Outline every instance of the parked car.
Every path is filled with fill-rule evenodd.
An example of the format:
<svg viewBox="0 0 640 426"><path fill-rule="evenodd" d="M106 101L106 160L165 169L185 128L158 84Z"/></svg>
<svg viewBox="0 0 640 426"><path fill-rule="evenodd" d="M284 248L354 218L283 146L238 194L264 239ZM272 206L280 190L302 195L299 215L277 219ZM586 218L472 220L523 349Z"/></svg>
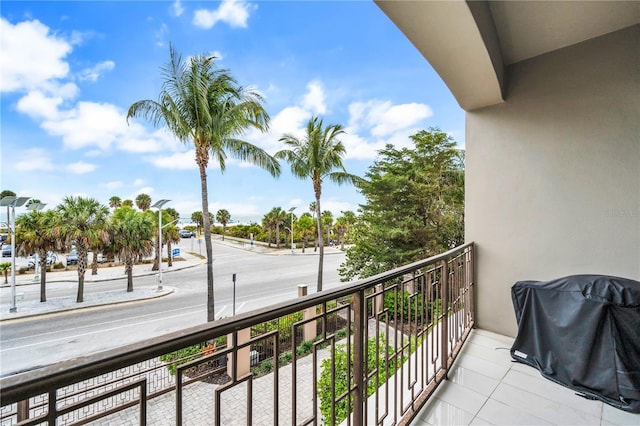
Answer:
<svg viewBox="0 0 640 426"><path fill-rule="evenodd" d="M46 265L49 266L53 265L57 260L57 256L55 252L49 251L47 254ZM33 254L28 257L28 267L31 268L35 268L36 264L36 256Z"/></svg>
<svg viewBox="0 0 640 426"><path fill-rule="evenodd" d="M77 251L75 250L73 250L67 254L66 257L66 262L67 266L77 264L78 260Z"/></svg>
<svg viewBox="0 0 640 426"><path fill-rule="evenodd" d="M181 238L188 238L195 237L195 232L193 232L186 230L180 230L179 233Z"/></svg>
<svg viewBox="0 0 640 426"><path fill-rule="evenodd" d="M116 260L112 258L102 254L103 253L98 253L97 256L97 261L98 263L113 262Z"/></svg>
<svg viewBox="0 0 640 426"><path fill-rule="evenodd" d="M2 257L11 257L11 245L9 244L5 244L2 248Z"/></svg>

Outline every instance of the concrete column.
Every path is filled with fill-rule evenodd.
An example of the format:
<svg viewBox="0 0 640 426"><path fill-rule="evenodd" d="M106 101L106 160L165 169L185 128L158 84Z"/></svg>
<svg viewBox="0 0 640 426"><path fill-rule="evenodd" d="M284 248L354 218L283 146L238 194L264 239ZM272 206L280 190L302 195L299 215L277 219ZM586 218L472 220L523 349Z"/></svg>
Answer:
<svg viewBox="0 0 640 426"><path fill-rule="evenodd" d="M381 293L377 295L374 300L375 302L374 313L376 314L380 314L384 309L384 302L383 285L379 284L375 286L375 293Z"/></svg>
<svg viewBox="0 0 640 426"><path fill-rule="evenodd" d="M304 324L303 329L303 341L311 341L315 339L317 335L317 330L316 321L311 321ZM312 306L304 310L303 317L306 320L310 318L314 318L316 315L316 307ZM307 285L298 285L298 297L303 297L307 295Z"/></svg>
<svg viewBox="0 0 640 426"><path fill-rule="evenodd" d="M247 346L237 351L237 360L236 377L239 378L244 376L250 373L251 364L250 355L250 346ZM232 343L230 344L234 346L244 343L250 340L251 334L251 328L247 328L237 332L237 342L234 341L234 334L232 333L227 336L227 341ZM227 357L227 373L230 377L234 377L233 374L234 368L233 355L231 352Z"/></svg>

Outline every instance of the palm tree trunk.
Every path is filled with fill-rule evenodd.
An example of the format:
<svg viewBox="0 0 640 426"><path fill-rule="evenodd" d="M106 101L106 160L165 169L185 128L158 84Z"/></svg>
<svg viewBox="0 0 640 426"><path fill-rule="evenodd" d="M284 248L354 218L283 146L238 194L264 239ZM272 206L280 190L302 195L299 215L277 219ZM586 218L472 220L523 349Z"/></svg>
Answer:
<svg viewBox="0 0 640 426"><path fill-rule="evenodd" d="M127 292L133 292L133 286L132 267L133 259L128 259L125 264L125 269L127 277Z"/></svg>
<svg viewBox="0 0 640 426"><path fill-rule="evenodd" d="M207 285L207 322L215 321L214 279L213 272L213 259L210 222L208 206L208 196L207 183L206 166L208 162L208 150L200 144L196 144L196 158L199 168L201 181L202 201L203 222L206 253Z"/></svg>
<svg viewBox="0 0 640 426"><path fill-rule="evenodd" d="M156 234L155 243L155 251L154 262L152 267L152 271L155 271L159 270L159 257L161 254L161 247L159 247L159 238L158 234Z"/></svg>
<svg viewBox="0 0 640 426"><path fill-rule="evenodd" d="M279 225L277 225L276 228L276 247L278 250L280 245L279 232Z"/></svg>
<svg viewBox="0 0 640 426"><path fill-rule="evenodd" d="M78 280L78 287L77 298L76 302L79 303L83 302L84 288L84 279L86 267L87 253L85 248L78 244L77 250L78 258L77 264Z"/></svg>
<svg viewBox="0 0 640 426"><path fill-rule="evenodd" d="M92 258L92 275L97 275L98 264L97 261L97 254L94 250Z"/></svg>
<svg viewBox="0 0 640 426"><path fill-rule="evenodd" d="M320 252L319 253L318 278L317 283L317 292L322 292L323 270L324 244L323 240L322 225L321 217L320 212L320 191L316 188L316 213L318 230L317 239L318 244Z"/></svg>
<svg viewBox="0 0 640 426"><path fill-rule="evenodd" d="M41 275L40 276L40 302L46 302L46 269L47 255L46 251L42 251L44 252L44 256L42 256L42 252L39 253L40 258L39 259Z"/></svg>
<svg viewBox="0 0 640 426"><path fill-rule="evenodd" d="M172 267L172 255L171 257L172 249L171 242L169 241L167 241L167 245L168 263L168 267Z"/></svg>

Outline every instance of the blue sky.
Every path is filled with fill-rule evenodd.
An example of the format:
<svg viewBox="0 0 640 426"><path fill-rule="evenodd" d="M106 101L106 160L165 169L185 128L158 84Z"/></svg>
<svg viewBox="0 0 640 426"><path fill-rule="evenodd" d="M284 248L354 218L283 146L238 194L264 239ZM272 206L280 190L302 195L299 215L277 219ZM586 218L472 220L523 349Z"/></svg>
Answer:
<svg viewBox="0 0 640 426"><path fill-rule="evenodd" d="M277 141L285 132L299 135L311 116L320 116L326 124L340 123L347 133L341 138L347 149L344 164L348 172L362 176L376 158L377 151L389 142L399 147L410 146L409 135L432 126L442 128L464 147L464 113L434 70L373 1L182 1L14 1L2 1L0 26L1 158L0 188L42 200L51 209L66 196L87 196L107 204L111 195L132 199L144 192L154 200L165 199L185 217L202 210L200 180L192 149L139 119L126 124L126 111L134 101L157 98L162 82L159 68L169 59L169 42L185 57L196 54L214 54L220 67L228 69L241 85L253 87L264 96L266 108L271 117L270 133L249 132L244 138L272 153L284 147ZM224 173L211 161L208 170L209 206L211 213L225 207L236 221L258 220L273 207L297 207L297 215L307 210L314 197L311 182L294 178L284 163L282 175L276 179L260 168L230 160ZM344 210L356 211L364 199L355 188L324 182L321 207L337 216Z"/></svg>

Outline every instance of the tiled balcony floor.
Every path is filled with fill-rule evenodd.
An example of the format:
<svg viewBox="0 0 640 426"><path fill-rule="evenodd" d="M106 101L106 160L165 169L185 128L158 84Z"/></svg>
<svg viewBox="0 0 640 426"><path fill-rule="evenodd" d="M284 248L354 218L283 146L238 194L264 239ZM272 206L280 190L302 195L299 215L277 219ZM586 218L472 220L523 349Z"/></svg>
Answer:
<svg viewBox="0 0 640 426"><path fill-rule="evenodd" d="M599 401L588 400L576 395L573 391L543 378L537 370L523 364L512 362L509 351L513 343L512 338L481 330L474 330L454 364L446 382L442 383L412 423L412 426L429 425L603 425L640 425L640 414L633 414L612 407Z"/></svg>

